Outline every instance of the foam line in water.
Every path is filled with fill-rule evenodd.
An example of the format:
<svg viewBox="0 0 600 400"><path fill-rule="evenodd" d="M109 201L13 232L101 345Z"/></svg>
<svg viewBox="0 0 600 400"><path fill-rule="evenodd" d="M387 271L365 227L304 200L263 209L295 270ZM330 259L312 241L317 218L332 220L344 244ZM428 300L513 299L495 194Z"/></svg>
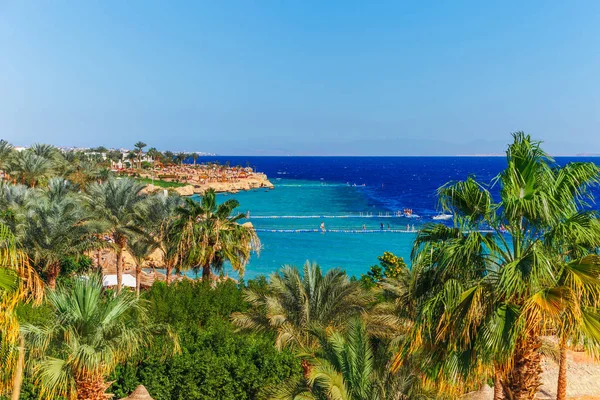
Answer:
<svg viewBox="0 0 600 400"><path fill-rule="evenodd" d="M411 233L415 234L419 232L417 230L411 231L394 229L390 230L355 230L333 229L328 229L324 232L319 229L263 229L259 228L254 230L257 232L282 233L345 233L405 233ZM495 233L491 230L480 230L477 232L486 233Z"/></svg>
<svg viewBox="0 0 600 400"><path fill-rule="evenodd" d="M248 219L299 219L342 218L420 218L420 216L413 214L409 216L402 214L399 215L395 214L368 214L358 214L336 215L292 215L270 216L259 216L251 215Z"/></svg>

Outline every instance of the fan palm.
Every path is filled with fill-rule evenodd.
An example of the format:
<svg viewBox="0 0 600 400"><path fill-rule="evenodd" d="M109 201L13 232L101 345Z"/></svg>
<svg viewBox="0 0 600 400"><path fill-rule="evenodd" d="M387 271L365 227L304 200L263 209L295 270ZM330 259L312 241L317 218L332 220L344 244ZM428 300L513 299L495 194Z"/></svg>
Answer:
<svg viewBox="0 0 600 400"><path fill-rule="evenodd" d="M46 275L48 286L53 290L56 285L56 280L60 272L60 264L62 260L70 256L77 257L94 247L97 243L95 239L97 231L95 226L90 223L91 219L82 206L81 201L76 194L70 191L70 183L60 178L52 178L47 189L27 205L28 216L25 226L22 244L36 266Z"/></svg>
<svg viewBox="0 0 600 400"><path fill-rule="evenodd" d="M351 282L341 269L332 269L323 274L319 266L307 262L304 266L302 274L296 267L286 266L279 271L271 275L267 293L258 293L251 290L245 290L245 298L251 306L248 312L232 314L233 324L245 329L274 331L277 335L276 342L277 348L289 347L307 352L313 352L319 345L318 338L312 333L315 328L343 328L349 319L365 310L373 297L361 289L357 282Z"/></svg>
<svg viewBox="0 0 600 400"><path fill-rule="evenodd" d="M270 398L276 400L322 399L333 400L369 400L373 399L388 400L421 399L430 398L417 379L405 368L402 374L392 374L389 369L390 353L384 348L378 351L367 331L365 323L357 318L351 318L344 333L331 330L316 332L320 345L315 354L301 354L312 365L304 379L288 382L272 391Z"/></svg>
<svg viewBox="0 0 600 400"><path fill-rule="evenodd" d="M455 215L455 227L430 224L420 231L415 242L413 265L420 264L423 271L421 305L417 319L412 347L431 350L432 371L449 376L453 380L494 375L501 384L506 396L513 399L533 399L539 386L541 335L546 332L546 328L562 314L574 312L577 307L573 291L564 285L561 276L574 282L587 282L577 286L584 297L591 296L599 287L597 266L587 263L562 263L555 246L549 246L546 240L551 231L566 228L570 217L584 207L589 196L588 187L598 182L599 168L591 163L573 163L561 168L528 136L518 131L507 151L507 168L497 176L496 182L500 187L500 201L496 203L487 189L472 178L444 186L439 191L441 207ZM600 323L591 311L586 317L589 324ZM588 235L590 231L583 229L579 234ZM402 363L399 355L396 368Z"/></svg>
<svg viewBox="0 0 600 400"><path fill-rule="evenodd" d="M260 248L260 242L252 226L242 225L238 222L243 218L244 214L230 215L240 205L236 200L230 199L219 205L217 204L215 191L211 189L205 193L199 203L187 197L183 206L177 209L178 220L176 227L181 233L181 248L182 261L185 265L194 269L202 268L202 277L204 281L209 281L213 268L219 270L222 266L222 261L229 261L234 269L243 275L245 267L253 251L258 252Z"/></svg>
<svg viewBox="0 0 600 400"><path fill-rule="evenodd" d="M87 190L86 199L91 211L95 218L106 226L105 232L111 236L116 252L117 291L121 290L123 269L122 260L123 252L127 245L128 238L141 232L138 223L140 215L144 215L144 209L146 205L146 196L141 193L143 185L131 179L118 179L110 178L102 183L91 183Z"/></svg>
<svg viewBox="0 0 600 400"><path fill-rule="evenodd" d="M86 279L79 279L74 281L72 288L60 285L54 290L47 293L48 302L53 311L50 322L46 325L38 326L27 324L23 325L23 330L31 346L33 361L32 370L36 386L39 390L41 398L54 399L61 396L71 399L81 399L98 400L105 398L104 392L110 384L104 380L117 365L138 351L145 341L147 334L145 330L145 312L133 293L124 291L114 296L103 293L102 281L97 275Z"/></svg>

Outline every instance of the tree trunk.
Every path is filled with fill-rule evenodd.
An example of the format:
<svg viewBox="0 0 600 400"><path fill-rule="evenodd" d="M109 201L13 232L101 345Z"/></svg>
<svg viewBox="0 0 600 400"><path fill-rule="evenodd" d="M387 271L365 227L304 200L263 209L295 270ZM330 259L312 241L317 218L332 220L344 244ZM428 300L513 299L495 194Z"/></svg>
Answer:
<svg viewBox="0 0 600 400"><path fill-rule="evenodd" d="M166 281L167 285L169 285L171 281L172 266L168 263L165 265L166 269Z"/></svg>
<svg viewBox="0 0 600 400"><path fill-rule="evenodd" d="M123 253L123 247L119 247L117 250L116 259L116 263L117 285L117 293L121 292L122 283L123 267L122 263Z"/></svg>
<svg viewBox="0 0 600 400"><path fill-rule="evenodd" d="M533 400L541 383L540 376L542 372L541 363L541 357L538 351L541 346L541 343L538 337L528 337L518 344L514 354L512 370L507 375L503 387L506 398L513 400Z"/></svg>
<svg viewBox="0 0 600 400"><path fill-rule="evenodd" d="M106 400L105 392L109 385L104 380L102 376L92 376L90 377L83 377L76 379L77 397L78 400Z"/></svg>
<svg viewBox="0 0 600 400"><path fill-rule="evenodd" d="M494 395L493 399L496 400L501 400L504 398L503 391L503 387L502 385L500 373L497 371L495 371L494 376Z"/></svg>
<svg viewBox="0 0 600 400"><path fill-rule="evenodd" d="M567 355L567 347L565 338L561 338L560 343L560 352L559 369L557 389L557 400L566 400L567 378L567 362L568 364Z"/></svg>
<svg viewBox="0 0 600 400"><path fill-rule="evenodd" d="M25 361L25 340L23 335L21 333L19 340L19 345L18 349L19 353L15 373L13 379L11 398L11 400L19 400L20 396L20 392L23 378L23 373Z"/></svg>
<svg viewBox="0 0 600 400"><path fill-rule="evenodd" d="M202 280L205 282L210 282L211 274L212 276L210 264L207 264L203 266L202 275Z"/></svg>
<svg viewBox="0 0 600 400"><path fill-rule="evenodd" d="M56 262L48 266L47 274L48 284L49 288L53 290L56 288L56 283L60 270L60 266L58 262Z"/></svg>
<svg viewBox="0 0 600 400"><path fill-rule="evenodd" d="M141 266L137 266L136 264L136 294L138 298L139 298L141 286L141 274L142 270Z"/></svg>

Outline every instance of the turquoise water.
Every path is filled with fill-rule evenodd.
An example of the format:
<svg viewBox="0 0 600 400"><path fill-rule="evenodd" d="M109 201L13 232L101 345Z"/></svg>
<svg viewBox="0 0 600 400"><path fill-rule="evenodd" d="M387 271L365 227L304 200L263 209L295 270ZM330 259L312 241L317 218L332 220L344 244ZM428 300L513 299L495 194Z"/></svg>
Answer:
<svg viewBox="0 0 600 400"><path fill-rule="evenodd" d="M367 271L370 265L378 263L377 257L387 250L408 259L415 232L405 232L408 224L411 229L414 224L417 230L420 222L414 219L390 217L380 219L379 214L392 216L393 212L371 205L363 187L354 187L343 184L323 184L317 181L282 180L274 180L275 189L266 191L262 189L234 194L220 194L219 201L234 198L239 201L241 205L238 211L242 213L250 212L250 221L257 230L262 246L259 256L253 255L246 268L245 279L251 279L259 275L268 275L283 265L288 264L301 266L306 261L316 262L325 269L340 267L346 270L349 275L359 276ZM261 216L347 216L342 218L256 218ZM316 230L319 232L271 232L263 230L302 230L304 229ZM325 223L326 232L321 232L320 227L321 222ZM369 218L361 218L361 213L374 215ZM353 232L331 232L327 230L355 231ZM380 230L382 222L385 230Z"/></svg>

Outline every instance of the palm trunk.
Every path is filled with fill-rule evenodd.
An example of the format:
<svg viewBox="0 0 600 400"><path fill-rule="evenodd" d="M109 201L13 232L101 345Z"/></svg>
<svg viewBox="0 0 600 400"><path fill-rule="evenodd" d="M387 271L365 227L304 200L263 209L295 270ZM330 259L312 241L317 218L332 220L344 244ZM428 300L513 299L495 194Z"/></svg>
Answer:
<svg viewBox="0 0 600 400"><path fill-rule="evenodd" d="M58 262L56 262L49 265L47 272L48 285L50 289L54 290L56 287L56 283L60 270L60 266Z"/></svg>
<svg viewBox="0 0 600 400"><path fill-rule="evenodd" d="M540 341L538 337L528 337L518 344L514 356L512 369L507 375L503 387L505 396L512 400L533 400L541 383L540 376L542 372L541 363L541 357L538 351L541 346Z"/></svg>
<svg viewBox="0 0 600 400"><path fill-rule="evenodd" d="M104 380L102 376L86 376L76 379L77 397L78 400L106 400L105 392L109 385Z"/></svg>
<svg viewBox="0 0 600 400"><path fill-rule="evenodd" d="M18 349L19 353L15 373L13 379L12 387L11 400L19 400L21 387L22 386L24 366L25 362L25 338L21 333L19 340L19 345Z"/></svg>
<svg viewBox="0 0 600 400"><path fill-rule="evenodd" d="M503 387L502 385L500 373L497 371L495 371L494 376L494 391L493 400L501 400L504 398L503 391Z"/></svg>
<svg viewBox="0 0 600 400"><path fill-rule="evenodd" d="M559 369L557 389L557 400L566 400L567 378L567 362L568 364L567 356L567 352L566 339L561 337L560 344L560 352Z"/></svg>
<svg viewBox="0 0 600 400"><path fill-rule="evenodd" d="M122 281L123 267L122 265L123 247L120 246L117 250L116 259L116 263L117 285L117 292L118 294L121 290L122 286Z"/></svg>
<svg viewBox="0 0 600 400"><path fill-rule="evenodd" d="M168 263L165 265L166 269L166 281L167 285L169 285L171 281L172 266Z"/></svg>
<svg viewBox="0 0 600 400"><path fill-rule="evenodd" d="M139 298L141 287L141 273L142 271L141 266L136 265L136 294L138 298Z"/></svg>
<svg viewBox="0 0 600 400"><path fill-rule="evenodd" d="M209 263L204 265L203 264L202 274L202 278L203 282L210 282L211 275L211 268Z"/></svg>

